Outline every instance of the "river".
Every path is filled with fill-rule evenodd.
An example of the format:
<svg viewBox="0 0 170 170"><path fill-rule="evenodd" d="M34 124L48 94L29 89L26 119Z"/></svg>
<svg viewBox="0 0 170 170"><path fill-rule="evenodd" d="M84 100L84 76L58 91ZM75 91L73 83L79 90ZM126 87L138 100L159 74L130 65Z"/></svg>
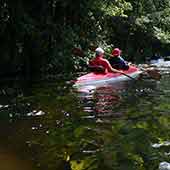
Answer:
<svg viewBox="0 0 170 170"><path fill-rule="evenodd" d="M170 102L170 89L169 82L170 78L169 69L162 70L162 77L160 81L148 79L140 80L136 82L128 82L115 85L110 85L101 87L84 92L76 92L69 80L61 80L35 83L30 86L23 86L23 83L16 81L1 83L0 100L0 138L0 169L5 170L21 170L19 169L32 170L91 170L97 169L104 170L153 170L158 169L161 163L170 161Z"/></svg>

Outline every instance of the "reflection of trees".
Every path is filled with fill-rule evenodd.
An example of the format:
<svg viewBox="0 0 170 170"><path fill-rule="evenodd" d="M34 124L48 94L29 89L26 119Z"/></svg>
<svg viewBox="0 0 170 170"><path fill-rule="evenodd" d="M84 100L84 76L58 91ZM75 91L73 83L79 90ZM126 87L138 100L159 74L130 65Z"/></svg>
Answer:
<svg viewBox="0 0 170 170"><path fill-rule="evenodd" d="M148 89L134 91L128 91L128 95L126 99L120 97L119 90L110 86L98 88L95 93L85 94L81 94L80 100L78 102L76 96L67 93L60 95L58 92L54 94L54 90L47 91L39 96L38 97L42 107L48 109L48 113L45 120L42 124L48 129L48 133L42 134L37 130L34 134L33 139L28 142L30 142L30 146L34 152L37 151L39 155L37 157L38 163L40 162L41 166L49 170L69 168L73 170L93 170L97 169L102 170L153 170L158 169L160 161L169 161L168 153L169 151L169 146L161 144L159 148L154 148L153 144L159 143L163 143L170 140L170 118L167 110L169 101L163 96L157 96L161 93L157 91L152 92ZM122 106L125 111L126 109L126 114L116 119L110 117L110 113L114 117L114 110L116 106L116 110L122 110ZM109 121L98 121L94 118L85 118L86 115L93 114L96 112L96 117L107 116L109 115ZM167 80L166 88L166 97L168 96L169 85ZM68 115L63 113L61 110L65 110L65 113L71 113ZM82 104L84 108L81 108L78 103ZM133 99L131 102L128 98ZM51 102L51 98L54 103ZM63 116L59 116L60 113Z"/></svg>

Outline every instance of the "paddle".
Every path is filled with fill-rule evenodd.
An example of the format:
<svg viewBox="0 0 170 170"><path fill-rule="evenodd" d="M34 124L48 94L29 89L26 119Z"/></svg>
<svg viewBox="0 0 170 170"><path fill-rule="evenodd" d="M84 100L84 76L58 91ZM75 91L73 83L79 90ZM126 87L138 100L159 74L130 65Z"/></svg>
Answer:
<svg viewBox="0 0 170 170"><path fill-rule="evenodd" d="M158 70L152 68L148 69L141 68L139 69L145 72L152 78L156 80L160 80L161 79L161 75ZM115 57L113 55L106 52L105 53L105 54L111 57Z"/></svg>
<svg viewBox="0 0 170 170"><path fill-rule="evenodd" d="M131 79L136 81L136 79L128 75L123 72L120 73L127 77Z"/></svg>
<svg viewBox="0 0 170 170"><path fill-rule="evenodd" d="M79 48L74 48L72 52L74 54L80 57L83 57L84 55L83 51ZM122 74L127 77L131 79L131 80L135 80L136 82L136 79L130 76L125 73L114 68L113 69L114 72ZM107 54L108 56L108 53ZM110 55L110 54L109 53L109 55Z"/></svg>
<svg viewBox="0 0 170 170"><path fill-rule="evenodd" d="M147 69L141 68L140 69L145 72L152 78L156 80L160 80L161 79L161 75L158 70L151 68ZM106 51L105 54L111 57L112 57L114 56L108 53Z"/></svg>
<svg viewBox="0 0 170 170"><path fill-rule="evenodd" d="M152 68L148 69L140 68L141 70L145 72L152 78L156 80L160 80L161 79L161 75L158 70Z"/></svg>
<svg viewBox="0 0 170 170"><path fill-rule="evenodd" d="M121 71L114 68L112 70L117 73L123 74L125 76L131 79L136 81L136 79Z"/></svg>
<svg viewBox="0 0 170 170"><path fill-rule="evenodd" d="M150 68L148 69L144 68L140 68L141 71L142 69L142 71L147 73L152 79L159 80L161 79L161 75L159 71L156 69ZM94 45L90 45L89 48L91 51L95 52L95 49L98 47ZM105 54L111 57L114 55L108 54L110 53L105 52Z"/></svg>
<svg viewBox="0 0 170 170"><path fill-rule="evenodd" d="M150 69L143 68L141 68L139 69L147 73L152 79L159 80L161 79L161 75L157 69L149 68ZM81 57L85 56L83 50L82 50L79 48L74 48L73 50L73 54L77 55ZM91 46L90 45L89 49L94 52L96 48L97 47ZM122 72L122 74L130 78L131 79L136 80L136 79ZM113 57L113 55L106 52L105 53L105 54L111 57ZM115 72L119 72L119 70L115 69Z"/></svg>
<svg viewBox="0 0 170 170"><path fill-rule="evenodd" d="M159 71L156 69L150 68L148 69L144 68L140 68L141 71L142 69L142 71L147 73L152 79L159 80L161 79L161 75ZM94 52L97 47L98 46L91 45L90 44L89 49ZM105 52L105 54L111 57L114 55L108 54L110 53Z"/></svg>

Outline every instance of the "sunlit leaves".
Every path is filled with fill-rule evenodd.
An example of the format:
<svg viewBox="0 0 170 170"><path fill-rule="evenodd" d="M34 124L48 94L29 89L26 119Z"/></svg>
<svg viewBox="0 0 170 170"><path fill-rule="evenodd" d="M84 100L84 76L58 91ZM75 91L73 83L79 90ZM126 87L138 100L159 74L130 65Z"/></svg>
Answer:
<svg viewBox="0 0 170 170"><path fill-rule="evenodd" d="M170 43L170 32L162 30L161 28L154 27L154 31L155 35L157 38L158 39L162 42L165 43Z"/></svg>
<svg viewBox="0 0 170 170"><path fill-rule="evenodd" d="M105 13L105 15L116 16L126 16L124 13L125 11L132 10L132 8L131 4L123 0L117 0L113 2L103 3L101 10L102 9Z"/></svg>
<svg viewBox="0 0 170 170"><path fill-rule="evenodd" d="M142 27L142 25L150 23L150 19L146 16L142 16L141 18L137 18L136 20L136 24Z"/></svg>
<svg viewBox="0 0 170 170"><path fill-rule="evenodd" d="M157 0L158 1L139 1L137 6L134 6L134 10L136 11L137 9L138 13L136 13L136 24L140 26L141 28L145 30L152 35L154 37L161 41L159 42L165 43L169 43L169 27L170 27L169 23L170 13L169 9L170 5L168 1L164 0L165 1L161 1ZM135 3L133 4L135 5Z"/></svg>

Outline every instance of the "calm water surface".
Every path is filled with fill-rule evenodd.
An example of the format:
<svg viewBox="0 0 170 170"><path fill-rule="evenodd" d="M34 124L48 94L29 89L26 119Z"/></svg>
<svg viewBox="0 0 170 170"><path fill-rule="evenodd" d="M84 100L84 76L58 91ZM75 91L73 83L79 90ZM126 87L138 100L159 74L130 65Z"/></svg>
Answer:
<svg viewBox="0 0 170 170"><path fill-rule="evenodd" d="M95 88L86 89L84 92L77 92L68 81L51 81L33 84L30 88L26 88L20 83L5 83L1 84L0 99L0 139L0 170L19 170L24 168L26 170L86 170L101 170L105 169L110 170L154 170L158 169L161 162L170 162L170 85L169 87L170 77L167 69L160 82L148 79L143 80L133 83L129 82Z"/></svg>

